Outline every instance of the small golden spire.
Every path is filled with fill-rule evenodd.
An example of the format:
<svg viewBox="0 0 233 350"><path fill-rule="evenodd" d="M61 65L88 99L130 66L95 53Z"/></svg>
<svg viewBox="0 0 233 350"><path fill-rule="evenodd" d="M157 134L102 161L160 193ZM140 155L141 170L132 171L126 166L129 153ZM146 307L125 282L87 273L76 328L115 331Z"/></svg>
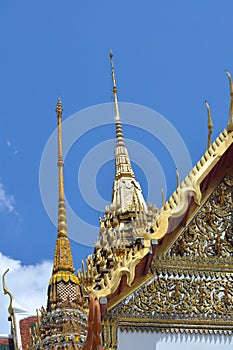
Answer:
<svg viewBox="0 0 233 350"><path fill-rule="evenodd" d="M227 131L229 132L233 131L233 86L231 74L226 70L227 71L225 71L229 79L230 89L230 102L229 115L227 127Z"/></svg>
<svg viewBox="0 0 233 350"><path fill-rule="evenodd" d="M212 132L213 128L213 124L211 114L210 107L207 101L205 101L205 104L207 108L208 114L208 134L207 149L210 147L211 143Z"/></svg>
<svg viewBox="0 0 233 350"><path fill-rule="evenodd" d="M115 111L116 127L116 147L115 158L116 178L122 177L120 176L134 177L134 173L131 166L130 160L127 149L124 142L124 138L123 134L122 125L120 118L119 107L118 102L117 91L115 75L113 60L113 54L111 49L109 54L111 66L111 71L113 88L114 102Z"/></svg>
<svg viewBox="0 0 233 350"><path fill-rule="evenodd" d="M176 174L177 184L177 188L180 187L180 177L178 169L176 167Z"/></svg>

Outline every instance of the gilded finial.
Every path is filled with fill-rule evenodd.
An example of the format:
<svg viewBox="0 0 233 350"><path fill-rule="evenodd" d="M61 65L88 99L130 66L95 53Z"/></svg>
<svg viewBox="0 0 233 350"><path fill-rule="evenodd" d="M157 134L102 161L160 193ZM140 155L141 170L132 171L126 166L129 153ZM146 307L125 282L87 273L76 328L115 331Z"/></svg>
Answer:
<svg viewBox="0 0 233 350"><path fill-rule="evenodd" d="M231 74L227 70L225 71L229 79L230 89L230 100L229 115L227 127L227 131L229 132L233 131L233 86Z"/></svg>
<svg viewBox="0 0 233 350"><path fill-rule="evenodd" d="M176 167L176 176L177 184L177 188L180 187L180 177L178 169Z"/></svg>
<svg viewBox="0 0 233 350"><path fill-rule="evenodd" d="M211 114L210 107L207 101L205 101L205 104L207 108L208 114L208 134L207 149L210 147L211 143L212 132L213 128L213 124Z"/></svg>
<svg viewBox="0 0 233 350"><path fill-rule="evenodd" d="M165 204L165 201L164 190L162 186L161 187L162 201L162 208Z"/></svg>
<svg viewBox="0 0 233 350"><path fill-rule="evenodd" d="M113 86L114 102L115 108L116 120L120 119L118 103L117 92L116 82L115 75L113 60L113 55L112 50L110 50L110 54L109 54L111 66L112 82Z"/></svg>
<svg viewBox="0 0 233 350"><path fill-rule="evenodd" d="M63 110L61 100L59 96L58 99L58 100L56 108L56 112L58 117L62 117L62 114Z"/></svg>

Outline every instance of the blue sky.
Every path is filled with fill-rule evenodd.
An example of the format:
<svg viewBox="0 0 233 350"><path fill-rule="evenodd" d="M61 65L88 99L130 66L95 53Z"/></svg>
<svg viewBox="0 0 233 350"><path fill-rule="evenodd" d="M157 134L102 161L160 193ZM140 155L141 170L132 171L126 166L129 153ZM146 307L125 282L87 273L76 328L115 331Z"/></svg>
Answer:
<svg viewBox="0 0 233 350"><path fill-rule="evenodd" d="M231 0L217 1L204 0L188 1L181 0L145 1L84 1L71 0L67 2L56 0L35 2L22 0L2 2L0 6L0 43L1 47L0 64L0 114L1 118L0 139L0 196L1 200L0 211L0 252L12 259L19 259L24 265L35 264L52 259L57 230L48 216L41 200L39 184L39 168L43 150L56 125L55 107L58 95L62 98L64 111L63 116L64 120L82 109L112 101L110 69L108 54L110 47L113 51L120 101L143 105L160 113L177 129L189 150L193 164L200 158L205 150L207 139L207 115L204 102L207 98L211 107L214 125L213 138L226 126L229 107L229 86L224 70L233 71L232 19L233 5ZM66 196L75 211L92 224L97 225L99 212L88 208L80 197L75 179L79 162L94 145L114 136L114 127L106 126L90 132L72 146L65 163ZM125 137L133 139L149 148L158 159L165 173L169 196L175 189L175 166L157 140L151 140L135 129L125 127ZM97 187L104 198L110 202L114 167L112 162L108 162L97 175ZM76 267L80 267L80 260L92 250L72 242L73 253ZM146 175L137 167L136 176L147 192ZM56 152L50 160L56 170ZM160 188L161 184L157 182L155 172L153 186ZM113 122L113 113L109 118L109 123ZM80 116L80 124L85 121ZM78 234L85 235L86 231Z"/></svg>

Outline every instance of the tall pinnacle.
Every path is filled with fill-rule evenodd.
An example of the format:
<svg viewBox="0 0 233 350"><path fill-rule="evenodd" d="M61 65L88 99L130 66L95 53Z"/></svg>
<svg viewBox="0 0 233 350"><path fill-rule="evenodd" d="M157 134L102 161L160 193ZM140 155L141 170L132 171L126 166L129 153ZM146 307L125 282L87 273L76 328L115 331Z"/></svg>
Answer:
<svg viewBox="0 0 233 350"><path fill-rule="evenodd" d="M114 69L113 58L113 54L110 50L110 58L112 79L114 100L115 111L116 129L116 139L115 162L115 180L113 185L112 202L112 207L116 209L118 213L134 212L136 211L143 210L147 211L147 207L144 199L142 195L142 191L139 183L135 180L135 176L132 168L129 156L127 149L125 145L120 116L119 111L119 107L118 103L116 82Z"/></svg>
<svg viewBox="0 0 233 350"><path fill-rule="evenodd" d="M64 183L63 168L64 164L62 156L62 110L63 112L62 104L60 99L59 97L56 109L58 124L58 160L57 164L58 168L58 236L67 236L66 211L64 193Z"/></svg>
<svg viewBox="0 0 233 350"><path fill-rule="evenodd" d="M58 168L58 225L57 229L58 231L56 245L55 250L54 263L53 274L59 271L69 271L73 273L74 271L73 261L67 232L66 213L65 199L64 190L64 183L63 168L64 164L62 156L62 104L59 98L56 109L58 125L58 160L57 164Z"/></svg>
<svg viewBox="0 0 233 350"><path fill-rule="evenodd" d="M113 86L114 104L115 109L116 131L116 140L115 163L115 172L116 178L119 178L123 176L131 177L133 178L134 177L134 173L131 166L130 160L127 149L124 142L124 138L123 134L121 121L120 118L118 100L117 95L117 91L115 75L114 69L113 58L113 54L111 50L110 52L110 61L111 65L112 81Z"/></svg>
<svg viewBox="0 0 233 350"><path fill-rule="evenodd" d="M84 311L85 301L82 300L81 291L78 278L74 272L74 267L70 244L67 231L65 198L64 191L64 185L63 168L64 164L62 154L62 104L59 98L56 107L58 129L58 160L57 164L58 168L58 219L57 236L54 255L54 261L52 275L50 279L48 289L47 312L41 311L41 323L42 327L39 328L39 344L43 343L43 349L67 348L72 349L80 349L77 345L82 334L85 335L85 329L80 326L80 320L75 313L78 309L84 317ZM69 311L69 317L65 317L67 308ZM35 349L41 348L41 346L36 346ZM53 310L52 318L50 313ZM54 346L54 341L58 345ZM63 310L61 315L60 310Z"/></svg>

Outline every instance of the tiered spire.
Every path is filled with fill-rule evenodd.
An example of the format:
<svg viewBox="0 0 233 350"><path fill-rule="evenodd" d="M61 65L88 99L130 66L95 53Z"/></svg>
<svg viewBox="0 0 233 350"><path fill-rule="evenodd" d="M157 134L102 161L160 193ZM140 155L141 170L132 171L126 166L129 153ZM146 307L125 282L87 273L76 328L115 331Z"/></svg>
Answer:
<svg viewBox="0 0 233 350"><path fill-rule="evenodd" d="M71 250L67 232L66 211L65 199L64 190L64 182L63 169L64 163L62 155L62 103L59 97L56 109L58 126L57 128L58 132L58 160L57 164L58 168L58 224L57 231L58 229L54 260L53 275L60 271L64 272L65 271L73 273L74 272L74 268Z"/></svg>
<svg viewBox="0 0 233 350"><path fill-rule="evenodd" d="M134 211L147 210L147 207L144 199L142 195L142 191L139 183L135 180L135 176L132 168L129 156L128 151L125 145L120 116L118 102L116 81L113 60L113 54L111 50L110 53L111 73L112 77L113 91L115 111L116 131L116 139L115 162L115 180L113 185L112 206L117 212L125 213L124 212Z"/></svg>
<svg viewBox="0 0 233 350"><path fill-rule="evenodd" d="M94 253L86 259L86 271L83 263L83 268L78 275L85 293L87 293L92 290L95 294L104 297L107 290L109 294L114 293L122 276L120 271L128 271L129 266L136 266L131 261L138 261L137 258L141 254L140 250L144 245L139 243L143 241L145 233L151 232L152 223L157 218L158 212L156 206L146 205L140 185L136 180L131 164L128 152L125 144L119 110L116 81L114 68L112 51L110 51L110 59L114 101L115 110L116 132L115 171L115 176L112 193L112 201L109 207L106 208L104 218L100 220L100 229L98 241L95 244ZM87 342L90 346L90 341L91 331L88 334Z"/></svg>
<svg viewBox="0 0 233 350"><path fill-rule="evenodd" d="M115 75L114 69L113 58L113 54L111 50L110 53L110 61L111 65L112 81L113 87L114 103L115 109L116 131L116 142L115 161L115 165L116 179L125 176L134 178L134 173L132 169L128 152L124 142L124 138L122 128L122 124L120 118L118 102L117 91Z"/></svg>
<svg viewBox="0 0 233 350"><path fill-rule="evenodd" d="M62 153L62 114L63 110L62 105L60 98L59 97L56 109L58 124L58 161L57 163L59 175L58 180L58 192L59 196L58 201L58 235L59 237L63 236L67 237L66 211L64 193L64 182L63 169L64 163Z"/></svg>
<svg viewBox="0 0 233 350"><path fill-rule="evenodd" d="M82 296L78 277L74 273L74 267L70 245L67 231L66 212L64 189L64 185L63 168L64 164L62 154L62 104L59 98L56 108L58 127L58 160L57 164L58 168L58 218L57 237L54 258L54 262L52 274L48 288L48 292L47 311L42 307L40 311L40 316L36 325L31 334L30 350L48 350L61 349L78 350L83 348L87 332L87 310L88 306L86 301Z"/></svg>
<svg viewBox="0 0 233 350"><path fill-rule="evenodd" d="M64 182L63 169L64 163L62 155L62 110L63 112L62 103L59 97L56 109L57 116L58 144L58 160L57 164L58 168L58 218L57 237L55 249L53 270L52 275L50 282L48 294L48 309L55 307L59 301L61 304L61 297L65 292L63 294L61 286L57 288L58 282L70 282L74 284L74 285L78 285L78 279L74 272L74 267L69 238L68 239L66 216L66 210L64 190Z"/></svg>

